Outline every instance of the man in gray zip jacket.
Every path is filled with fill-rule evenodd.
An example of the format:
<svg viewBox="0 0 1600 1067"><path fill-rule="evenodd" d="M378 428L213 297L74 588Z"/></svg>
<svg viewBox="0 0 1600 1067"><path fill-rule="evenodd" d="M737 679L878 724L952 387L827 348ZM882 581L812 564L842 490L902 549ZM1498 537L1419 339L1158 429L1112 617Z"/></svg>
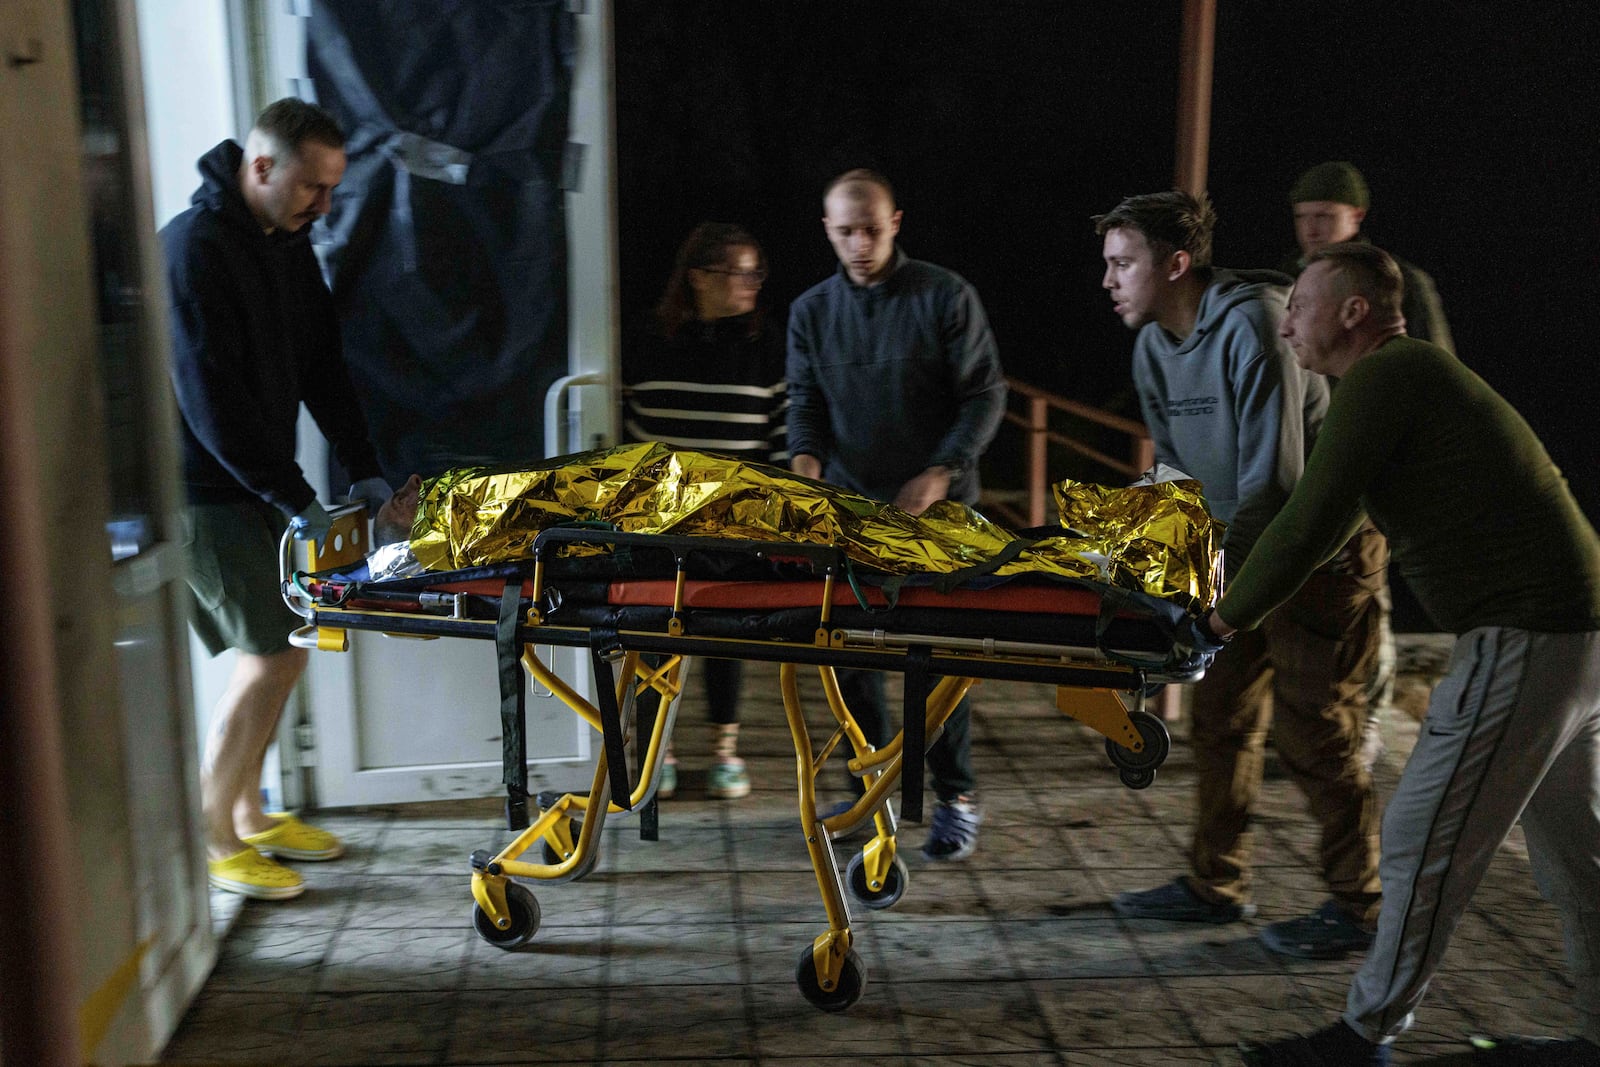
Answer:
<svg viewBox="0 0 1600 1067"><path fill-rule="evenodd" d="M788 446L792 470L807 478L820 478L919 515L940 499L976 504L979 494L978 460L994 436L1003 417L1006 389L994 337L975 289L954 272L905 256L896 243L902 217L886 177L859 168L836 177L824 190L824 231L839 261L839 270L801 295L791 306L788 331ZM926 859L947 862L967 859L974 851L981 819L971 758L970 701L963 697L926 755L937 800L922 853ZM870 743L882 747L891 737L881 673L839 670L839 685Z"/></svg>
<svg viewBox="0 0 1600 1067"><path fill-rule="evenodd" d="M1377 655L1377 601L1388 549L1370 526L1255 634L1251 648L1218 660L1193 693L1192 736L1198 774L1198 809L1189 875L1150 890L1119 894L1113 908L1125 916L1222 923L1252 916L1249 817L1261 784L1266 732L1271 727L1280 760L1305 794L1321 828L1320 860L1332 898L1312 915L1267 925L1260 936L1280 954L1332 959L1369 946L1379 909L1378 816L1370 776L1358 760L1368 681ZM1285 312L1289 278L1275 273L1215 269L1210 262L1215 214L1207 200L1175 191L1132 197L1095 221L1107 267L1103 282L1123 323L1138 331L1132 370L1157 459L1199 479L1214 517L1229 525L1223 542L1226 573L1236 572L1297 483L1328 404L1328 380L1300 369L1277 331Z"/></svg>

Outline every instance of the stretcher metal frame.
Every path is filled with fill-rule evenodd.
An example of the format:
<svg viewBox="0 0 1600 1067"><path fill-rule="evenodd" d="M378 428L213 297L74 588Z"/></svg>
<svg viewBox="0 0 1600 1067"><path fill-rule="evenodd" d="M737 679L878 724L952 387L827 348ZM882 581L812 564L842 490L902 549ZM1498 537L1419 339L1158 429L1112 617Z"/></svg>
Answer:
<svg viewBox="0 0 1600 1067"><path fill-rule="evenodd" d="M853 940L846 891L868 909L889 908L904 895L910 875L897 850L892 791L900 784L903 817L921 818L924 754L962 697L981 679L1035 682L1056 686L1056 708L1104 736L1108 755L1129 788L1148 787L1170 748L1165 725L1142 706L1151 685L1199 680L1203 663L1135 663L1093 647L833 626L836 589L849 571L843 551L831 546L642 534L564 527L544 530L534 542L531 561L495 570L499 598L448 584L468 571L394 582L362 583L328 575L359 561L363 511L335 511L333 531L308 552L308 571L293 571L291 541L284 535L284 601L308 622L290 637L295 645L326 651L346 651L350 629L408 638L461 638L496 641L500 652L506 818L516 837L495 855L480 849L471 858L475 929L486 941L509 950L530 941L539 927L540 909L534 894L514 878L556 883L581 879L596 866L605 816L638 812L643 836L654 839L657 788L691 656L778 662L784 710L795 749L800 823L829 926L800 954L795 979L804 997L823 1011L842 1011L860 999L868 977ZM820 577L814 630L807 639L754 639L700 634L688 602L687 559L705 551L805 560ZM664 622L646 625L563 624L561 584L551 580L549 564L559 551L573 544L670 550L677 564ZM528 817L523 669L603 736L590 792L538 795L536 819ZM873 749L841 695L834 671L842 667L903 674L906 708L900 732L880 749ZM818 776L837 756L862 783L863 793L846 811L824 818L816 809ZM593 703L556 674L539 654L541 645L587 648L596 683ZM835 731L815 747L799 697L798 668L816 666ZM650 690L661 695L654 721L638 723L637 781L630 777L627 754L637 698ZM841 874L831 844L871 818L875 832ZM542 863L522 858L538 846ZM423 582L448 586L433 592Z"/></svg>

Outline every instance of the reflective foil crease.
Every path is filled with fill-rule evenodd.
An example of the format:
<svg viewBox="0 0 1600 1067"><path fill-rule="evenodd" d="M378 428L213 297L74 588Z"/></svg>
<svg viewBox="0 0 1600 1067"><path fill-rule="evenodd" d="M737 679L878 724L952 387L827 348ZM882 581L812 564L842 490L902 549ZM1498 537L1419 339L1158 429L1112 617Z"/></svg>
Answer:
<svg viewBox="0 0 1600 1067"><path fill-rule="evenodd" d="M1065 480L1051 487L1063 528L1091 533L1092 538L1105 544L1111 572L1119 576L1116 584L1144 590L1199 612L1221 597L1223 524L1211 518L1199 482L1187 479L1124 487L1111 487Z"/></svg>
<svg viewBox="0 0 1600 1067"><path fill-rule="evenodd" d="M984 568L1020 537L963 504L941 501L920 516L774 467L645 442L556 458L519 469L460 468L424 483L410 547L428 570L453 570L530 558L537 534L552 526L591 523L626 532L718 537L757 542L798 542L839 546L860 572L908 576L954 575L977 567L997 577L1036 575L1113 584L1173 601L1194 612L1210 603L1214 589L1213 525L1194 482L1116 489L1068 482L1054 488L1069 533L1031 539L1012 560ZM574 545L567 552L603 551Z"/></svg>

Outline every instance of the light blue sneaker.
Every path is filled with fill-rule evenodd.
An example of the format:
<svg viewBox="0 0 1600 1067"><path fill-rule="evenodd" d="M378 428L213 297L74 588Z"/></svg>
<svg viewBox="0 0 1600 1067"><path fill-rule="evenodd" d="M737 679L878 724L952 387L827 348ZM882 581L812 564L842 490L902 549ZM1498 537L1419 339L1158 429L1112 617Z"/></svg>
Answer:
<svg viewBox="0 0 1600 1067"><path fill-rule="evenodd" d="M669 759L661 767L655 795L656 799L661 800L671 799L676 793L678 781L676 761Z"/></svg>
<svg viewBox="0 0 1600 1067"><path fill-rule="evenodd" d="M729 757L716 761L708 771L707 780L707 796L717 799L737 799L748 795L751 790L751 783L744 761L736 757Z"/></svg>

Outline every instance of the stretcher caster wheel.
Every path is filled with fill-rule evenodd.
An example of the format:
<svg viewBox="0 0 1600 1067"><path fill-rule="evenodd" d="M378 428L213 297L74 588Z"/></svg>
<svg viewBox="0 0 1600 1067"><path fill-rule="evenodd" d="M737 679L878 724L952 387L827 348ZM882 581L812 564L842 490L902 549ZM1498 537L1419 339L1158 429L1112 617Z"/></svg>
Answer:
<svg viewBox="0 0 1600 1067"><path fill-rule="evenodd" d="M1120 772L1120 780L1125 787L1137 790L1146 788L1152 784L1155 778L1155 770L1135 771L1124 770Z"/></svg>
<svg viewBox="0 0 1600 1067"><path fill-rule="evenodd" d="M536 899L528 889L514 882L508 882L506 886L506 900L511 922L506 929L499 929L479 905L474 904L473 921L474 927L481 938L497 947L508 950L524 944L534 936L540 924L540 909Z"/></svg>
<svg viewBox="0 0 1600 1067"><path fill-rule="evenodd" d="M809 1002L819 1009L830 1013L847 1010L861 998L866 985L866 971L864 963L853 949L848 952L844 960L836 987L830 990L820 988L812 946L808 944L804 949L797 965L796 982L801 992Z"/></svg>
<svg viewBox="0 0 1600 1067"><path fill-rule="evenodd" d="M875 889L869 884L863 854L855 853L847 867L846 882L854 898L870 909L879 910L891 907L901 899L909 883L909 872L903 860L897 854L881 885Z"/></svg>
<svg viewBox="0 0 1600 1067"><path fill-rule="evenodd" d="M1156 769L1163 764L1170 751L1170 739L1164 723L1157 716L1139 709L1129 713L1129 718L1139 733L1144 745L1143 751L1135 752L1108 738L1105 743L1106 752L1111 761L1122 773L1122 782L1131 788L1144 788L1153 781Z"/></svg>

